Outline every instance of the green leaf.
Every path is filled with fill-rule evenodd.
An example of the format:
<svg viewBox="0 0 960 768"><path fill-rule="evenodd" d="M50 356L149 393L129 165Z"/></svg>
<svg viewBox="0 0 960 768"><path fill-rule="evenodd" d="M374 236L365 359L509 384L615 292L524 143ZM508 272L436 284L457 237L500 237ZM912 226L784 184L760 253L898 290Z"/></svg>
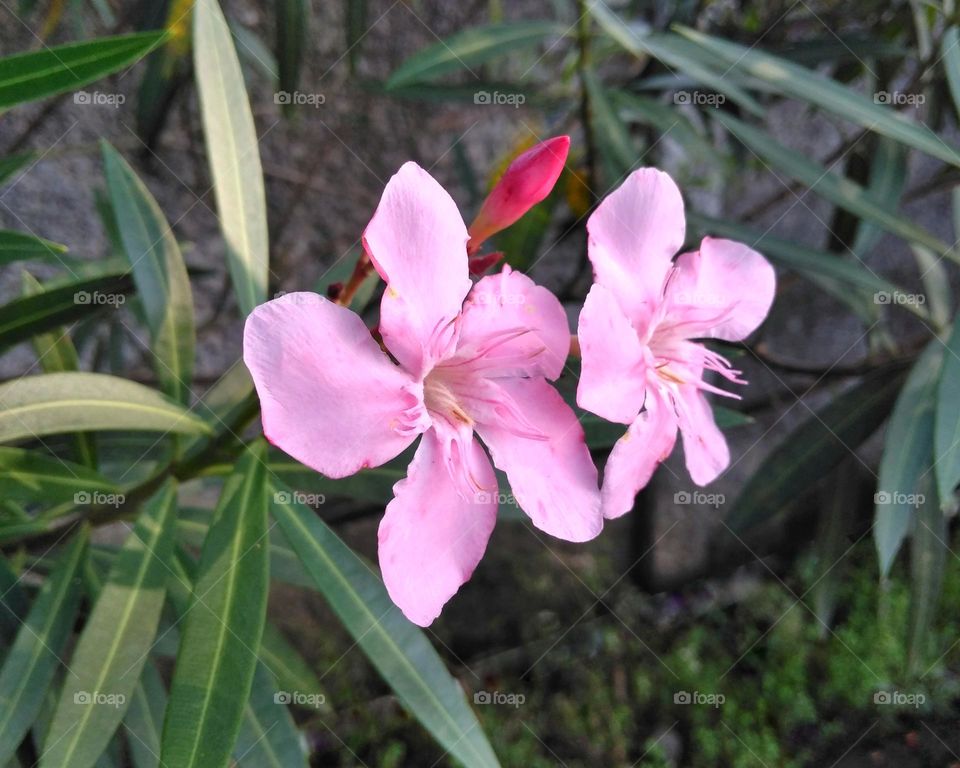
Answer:
<svg viewBox="0 0 960 768"><path fill-rule="evenodd" d="M74 502L78 495L111 494L120 491L114 483L87 467L36 451L9 447L0 447L0 498L23 503L42 502L52 504L64 502Z"/></svg>
<svg viewBox="0 0 960 768"><path fill-rule="evenodd" d="M54 373L76 371L79 366L79 357L70 335L58 326L52 330L32 337L32 343L40 365L44 373ZM73 437L74 449L77 458L83 465L94 468L97 466L97 458L96 445L92 435L85 433L78 433ZM25 270L21 275L24 295L32 295L43 291L43 286Z"/></svg>
<svg viewBox="0 0 960 768"><path fill-rule="evenodd" d="M871 98L804 67L764 52L755 47L748 47L715 38L685 27L677 27L680 33L700 46L718 55L729 68L730 73L745 73L771 85L783 95L811 103L852 123L907 144L914 148L960 168L960 152L946 144L930 130L917 124L888 106L876 103Z"/></svg>
<svg viewBox="0 0 960 768"><path fill-rule="evenodd" d="M59 656L71 632L80 600L82 583L79 574L89 536L84 527L78 532L60 555L56 567L44 583L20 630L0 672L0 764L5 765L13 756L26 733L41 709L46 691L61 661Z"/></svg>
<svg viewBox="0 0 960 768"><path fill-rule="evenodd" d="M730 77L726 67L718 67L716 61L705 57L706 51L689 43L678 35L647 32L643 34L628 26L610 10L604 2L592 1L588 10L607 35L629 52L640 58L651 56L661 61L669 68L674 68L707 87L729 96L731 100L747 111L760 117L763 113L762 106Z"/></svg>
<svg viewBox="0 0 960 768"><path fill-rule="evenodd" d="M950 246L915 224L911 220L880 204L860 185L838 173L829 170L805 155L780 144L766 132L718 110L714 118L765 163L808 187L812 191L838 206L856 215L869 220L883 229L908 241L924 245L942 255L951 253Z"/></svg>
<svg viewBox="0 0 960 768"><path fill-rule="evenodd" d="M943 356L943 347L939 339L934 339L916 361L896 401L885 436L884 447L879 470L873 533L878 554L881 577L885 578L915 518L916 509L920 506L919 483L927 473L932 473L936 389Z"/></svg>
<svg viewBox="0 0 960 768"><path fill-rule="evenodd" d="M207 425L195 415L150 389L134 382L104 374L73 372L23 377L0 385L0 443L74 431L135 430L189 434L202 434L209 431Z"/></svg>
<svg viewBox="0 0 960 768"><path fill-rule="evenodd" d="M268 239L265 194L256 131L240 67L228 27L216 0L198 0L194 7L194 66L200 98L205 141L222 231L227 247L228 265L241 310L245 316L267 299L268 264Z"/></svg>
<svg viewBox="0 0 960 768"><path fill-rule="evenodd" d="M950 26L945 31L942 37L941 54L947 77L947 82L955 109L960 116L960 33L957 26Z"/></svg>
<svg viewBox="0 0 960 768"><path fill-rule="evenodd" d="M346 53L348 60L351 75L355 75L363 40L369 28L367 22L369 7L369 0L344 0L343 5L345 19Z"/></svg>
<svg viewBox="0 0 960 768"><path fill-rule="evenodd" d="M888 369L866 377L859 384L840 395L816 413L811 413L773 449L747 482L736 501L726 523L735 532L740 534L774 517L810 490L811 486L830 472L842 458L868 438L883 422L889 413L900 383L900 377Z"/></svg>
<svg viewBox="0 0 960 768"><path fill-rule="evenodd" d="M161 762L180 768L223 768L228 765L251 689L265 618L269 577L265 450L259 443L239 460L235 474L225 484L218 507L217 518L205 540L190 609L186 616L164 724Z"/></svg>
<svg viewBox="0 0 960 768"><path fill-rule="evenodd" d="M0 230L0 265L4 265L18 261L33 260L58 260L58 257L67 251L67 247L48 240L17 231Z"/></svg>
<svg viewBox="0 0 960 768"><path fill-rule="evenodd" d="M297 730L289 710L284 702L287 696L278 695L277 681L263 663L257 665L249 701L246 706L242 723L234 752L237 768L308 768L308 757L305 740ZM296 689L296 693L307 693ZM290 690L281 694L292 694Z"/></svg>
<svg viewBox="0 0 960 768"><path fill-rule="evenodd" d="M276 52L279 71L279 87L282 92L293 93L298 87L304 51L309 30L309 3L305 0L278 0L275 5L276 15ZM285 111L289 112L293 106L289 101L285 106Z"/></svg>
<svg viewBox="0 0 960 768"><path fill-rule="evenodd" d="M275 679L275 683L279 689L288 693L299 692L323 697L324 701L317 704L317 709L325 713L330 711L329 705L325 703L324 691L318 678L309 665L278 629L269 621L265 626L260 652L261 663ZM271 549L271 557L275 550Z"/></svg>
<svg viewBox="0 0 960 768"><path fill-rule="evenodd" d="M449 673L423 633L408 621L391 601L380 579L306 506L293 502L272 504L272 511L290 546L294 549L337 615L384 679L393 689L404 705L452 756L470 768L500 765L475 716L467 704L462 688ZM291 494L289 487L274 483L277 492Z"/></svg>
<svg viewBox="0 0 960 768"><path fill-rule="evenodd" d="M166 33L151 32L103 38L95 40L52 47L0 59L0 110L24 102L39 100L53 95L76 90L107 75L121 70L131 65L163 41Z"/></svg>
<svg viewBox="0 0 960 768"><path fill-rule="evenodd" d="M613 186L629 171L640 156L631 139L628 128L614 109L601 83L591 70L585 70L582 74L591 109L591 121L603 161L607 183Z"/></svg>
<svg viewBox="0 0 960 768"><path fill-rule="evenodd" d="M38 153L34 152L27 152L0 158L0 184L2 184L21 168L32 161L37 161L39 157Z"/></svg>
<svg viewBox="0 0 960 768"><path fill-rule="evenodd" d="M45 286L42 292L12 300L0 307L0 349L28 339L33 335L45 332L101 311L108 307L115 307L125 302L125 295L132 290L133 285L128 275L120 270L112 268L92 277L80 276L65 284Z"/></svg>
<svg viewBox="0 0 960 768"><path fill-rule="evenodd" d="M176 485L169 481L145 504L134 528L116 557L106 583L102 589L81 635L71 661L73 673L66 679L46 743L40 768L89 768L105 750L126 712L155 637L164 601L176 512ZM112 697L101 704L95 699L99 696Z"/></svg>
<svg viewBox="0 0 960 768"><path fill-rule="evenodd" d="M30 608L30 604L26 594L20 583L20 578L15 572L6 558L0 555L0 636L6 644L10 645L22 625L22 621Z"/></svg>
<svg viewBox="0 0 960 768"><path fill-rule="evenodd" d="M155 665L149 660L141 672L139 684L135 687L124 720L124 728L130 734L127 740L135 768L160 768L161 733L166 699L166 692L163 681Z"/></svg>
<svg viewBox="0 0 960 768"><path fill-rule="evenodd" d="M954 505L954 492L960 481L960 313L954 320L953 327L944 357L943 366L937 388L934 434L935 467L938 495L945 508Z"/></svg>
<svg viewBox="0 0 960 768"><path fill-rule="evenodd" d="M164 393L183 404L189 404L194 357L195 335L193 303L188 274L173 232L152 195L130 166L106 141L101 143L107 184L125 254L128 260L151 334L157 375Z"/></svg>
<svg viewBox="0 0 960 768"><path fill-rule="evenodd" d="M538 44L548 38L565 36L568 32L566 25L551 21L529 20L470 27L422 50L405 60L394 72L385 84L388 89L412 84L452 72L466 70L473 75L472 67L500 56L514 55L522 48Z"/></svg>
<svg viewBox="0 0 960 768"><path fill-rule="evenodd" d="M928 473L920 478L917 491L924 498L917 511L917 524L912 533L910 555L911 589L910 624L908 654L908 671L915 675L921 671L928 652L930 632L941 593L948 549L948 520L937 501L936 489L932 473Z"/></svg>

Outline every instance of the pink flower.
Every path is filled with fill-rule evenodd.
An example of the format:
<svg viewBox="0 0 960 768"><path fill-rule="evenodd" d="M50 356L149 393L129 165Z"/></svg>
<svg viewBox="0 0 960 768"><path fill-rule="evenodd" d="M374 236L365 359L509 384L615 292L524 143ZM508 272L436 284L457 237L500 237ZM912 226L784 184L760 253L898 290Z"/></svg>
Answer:
<svg viewBox="0 0 960 768"><path fill-rule="evenodd" d="M570 141L569 136L558 136L540 143L516 157L510 164L485 200L477 216L469 229L470 238L468 249L472 254L486 239L516 222L532 207L547 197L553 188L562 171L569 151Z"/></svg>
<svg viewBox="0 0 960 768"><path fill-rule="evenodd" d="M612 450L605 468L602 492L603 514L610 519L631 510L636 492L648 483L656 466L672 452L678 427L682 435L687 469L697 485L710 484L729 464L729 450L703 392L734 396L704 381L705 372L714 372L733 383L746 384L723 357L692 340L700 337L736 341L748 336L765 319L775 295L775 273L763 256L741 243L707 237L698 250L673 258L685 240L685 218L680 192L670 176L651 167L637 170L596 208L588 222L588 250L595 278L578 321L583 366L576 400L581 407L609 420L631 425Z"/></svg>
<svg viewBox="0 0 960 768"><path fill-rule="evenodd" d="M427 626L473 572L483 554L496 519L499 493L494 468L476 437L482 438L496 466L506 473L518 502L539 529L563 539L580 542L595 537L603 527L596 473L576 415L547 381L559 377L569 350L570 336L565 313L555 295L508 268L473 285L468 277L467 230L453 200L429 174L414 163L406 163L390 181L364 236L365 247L386 286L381 304L380 327L388 358L357 314L310 293L292 293L258 307L246 321L243 357L253 376L261 402L264 433L271 442L301 462L335 479L391 460L422 435L405 480L398 482L379 529L379 558L385 584L393 600L414 623Z"/></svg>

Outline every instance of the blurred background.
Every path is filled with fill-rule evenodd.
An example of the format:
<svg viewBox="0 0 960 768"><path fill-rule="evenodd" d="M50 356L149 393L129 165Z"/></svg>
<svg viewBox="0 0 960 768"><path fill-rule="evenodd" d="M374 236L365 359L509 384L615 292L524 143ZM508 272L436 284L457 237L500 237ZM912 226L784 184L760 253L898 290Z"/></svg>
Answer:
<svg viewBox="0 0 960 768"><path fill-rule="evenodd" d="M378 0L223 2L247 84L265 177L271 265L270 292L329 289L348 278L360 251L359 239L388 178L409 158L421 163L451 192L469 222L487 191L515 154L552 135L572 135L569 164L552 195L495 241L509 263L556 291L569 309L572 327L590 281L584 225L591 208L634 168L653 165L672 173L686 196L690 244L709 233L745 241L775 262L780 283L771 316L753 339L721 350L746 372L742 398L716 411L734 456L730 470L708 489L693 486L678 454L665 463L632 512L585 546L548 539L507 503L482 564L426 634L467 692L483 729L506 766L959 766L960 568L950 524L955 507L949 479L932 488L935 460L919 453L939 401L960 391L919 390L929 362L946 379L957 275L959 53L953 2L591 2ZM122 32L168 28L172 37L143 61L90 87L0 114L0 225L64 243L81 262L115 254L98 141L108 139L136 169L173 228L190 272L198 335L192 394L199 402L240 359L243 320L231 291L206 157L191 54L189 1L2 0L0 56ZM326 707L295 709L316 766L434 766L454 763L393 697L318 592L278 580L271 591L270 618L298 652ZM376 525L405 461L337 483L291 469L290 484L325 497L316 512L359 553L376 560ZM147 333L129 307L103 307L70 325L82 367L156 385ZM32 345L18 342L0 358L2 378L19 377L37 362ZM599 465L620 431L590 422L586 431ZM185 489L187 506L201 510L216 503L216 490L202 480ZM16 265L3 267L0 289L5 302L21 295L21 273ZM123 461L137 446L116 442L98 445L103 462ZM379 287L369 281L358 304L373 325ZM909 518L909 531L889 533L891 507ZM28 267L40 282L57 278L56 263ZM180 529L185 547L203 542L186 519ZM568 372L559 384L571 397L577 380ZM897 400L908 374L915 386Z"/></svg>

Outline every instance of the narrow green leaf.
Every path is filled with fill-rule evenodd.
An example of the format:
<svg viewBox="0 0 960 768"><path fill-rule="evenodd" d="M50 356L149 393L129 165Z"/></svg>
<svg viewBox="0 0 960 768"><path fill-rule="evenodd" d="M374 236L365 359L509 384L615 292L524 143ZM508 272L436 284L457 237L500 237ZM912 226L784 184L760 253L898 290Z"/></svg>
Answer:
<svg viewBox="0 0 960 768"><path fill-rule="evenodd" d="M123 270L110 269L91 277L81 276L65 283L44 285L42 292L12 300L0 307L0 349L28 339L32 336L78 320L108 308L115 308L123 304L126 296L133 288L133 282Z"/></svg>
<svg viewBox="0 0 960 768"><path fill-rule="evenodd" d="M268 272L268 239L265 194L256 131L240 67L227 24L216 0L197 0L194 10L194 66L200 97L205 141L222 231L227 247L228 264L240 307L244 315L266 300Z"/></svg>
<svg viewBox="0 0 960 768"><path fill-rule="evenodd" d="M155 199L127 162L107 142L101 142L107 186L115 213L125 254L128 260L151 334L157 375L164 393L183 404L189 404L195 345L194 311L188 274L174 235Z"/></svg>
<svg viewBox="0 0 960 768"><path fill-rule="evenodd" d="M914 520L921 502L919 485L922 478L933 471L933 451L936 389L943 357L943 347L939 339L934 339L916 361L896 401L885 436L884 447L879 470L873 533L878 554L881 577L885 578Z"/></svg>
<svg viewBox="0 0 960 768"><path fill-rule="evenodd" d="M32 161L36 161L39 156L37 152L27 152L0 158L0 184L4 183L18 171L18 170Z"/></svg>
<svg viewBox="0 0 960 768"><path fill-rule="evenodd" d="M116 494L120 489L112 482L90 468L36 451L9 447L0 447L0 498L18 502L55 504L65 502L76 502L76 499L92 498L99 494Z"/></svg>
<svg viewBox="0 0 960 768"><path fill-rule="evenodd" d="M716 61L704 58L706 51L690 44L678 35L649 32L642 33L626 24L601 1L592 1L589 6L589 12L608 36L633 55L643 58L649 55L661 61L669 68L678 70L703 85L726 95L745 110L760 117L763 113L763 108L748 92L738 85L725 69L718 67Z"/></svg>
<svg viewBox="0 0 960 768"><path fill-rule="evenodd" d="M309 3L305 0L278 0L275 5L276 15L276 54L279 71L279 86L281 91L292 93L297 90L306 42L309 31ZM286 106L288 112L293 105L289 101Z"/></svg>
<svg viewBox="0 0 960 768"><path fill-rule="evenodd" d="M138 685L134 689L123 723L128 736L127 742L129 746L132 760L135 768L160 768L160 757L162 724L167 697L163 681L155 665L149 660L143 667Z"/></svg>
<svg viewBox="0 0 960 768"><path fill-rule="evenodd" d="M259 443L239 460L235 474L225 484L218 507L217 518L205 540L191 605L186 616L164 724L161 762L179 768L223 768L228 765L251 689L265 618L269 577L265 450Z"/></svg>
<svg viewBox="0 0 960 768"><path fill-rule="evenodd" d="M469 768L500 765L475 716L467 704L462 688L449 673L423 633L406 619L391 601L380 579L306 506L293 502L271 504L273 514L288 541L347 629L384 679L395 691L400 700L450 754ZM292 494L289 488L274 484L278 493Z"/></svg>
<svg viewBox="0 0 960 768"><path fill-rule="evenodd" d="M166 33L151 32L103 38L95 40L52 47L0 59L0 110L19 103L38 100L61 93L72 91L131 65L163 41Z"/></svg>
<svg viewBox="0 0 960 768"><path fill-rule="evenodd" d="M565 36L568 32L566 25L551 21L529 20L470 27L422 50L405 60L394 72L385 84L388 89L408 85L456 71L472 72L471 68L499 56L516 54L522 48L538 44L549 38Z"/></svg>
<svg viewBox="0 0 960 768"><path fill-rule="evenodd" d="M918 483L918 492L924 499L917 510L917 523L911 537L910 560L911 582L911 598L908 655L908 671L915 675L923 671L928 654L930 632L940 597L947 557L949 535L947 518L938 503L936 488L932 473L927 473Z"/></svg>
<svg viewBox="0 0 960 768"><path fill-rule="evenodd" d="M105 750L127 710L155 637L164 601L176 512L176 485L169 481L145 504L134 528L116 557L109 575L81 635L71 661L73 673L66 679L46 743L40 768L89 768Z"/></svg>
<svg viewBox="0 0 960 768"><path fill-rule="evenodd" d="M7 558L0 556L0 636L6 644L11 645L30 607L30 603L26 594L20 583L20 578L11 566Z"/></svg>
<svg viewBox="0 0 960 768"><path fill-rule="evenodd" d="M310 695L300 691L280 691L276 679L262 663L257 665L249 701L245 707L243 720L233 755L239 768L308 768L308 756L305 739L297 730L287 705L288 698L295 694Z"/></svg>
<svg viewBox="0 0 960 768"><path fill-rule="evenodd" d="M57 260L60 255L66 253L67 247L48 240L17 231L0 230L0 265L4 265L18 261L33 260Z"/></svg>
<svg viewBox="0 0 960 768"><path fill-rule="evenodd" d="M955 489L960 482L960 313L954 320L953 327L944 357L943 367L937 387L937 392L934 433L935 469L938 493L941 503L947 508L953 506Z"/></svg>
<svg viewBox="0 0 960 768"><path fill-rule="evenodd" d="M345 19L346 51L351 75L355 75L357 65L362 48L362 42L368 30L367 24L369 5L368 0L344 0L343 5Z"/></svg>
<svg viewBox="0 0 960 768"><path fill-rule="evenodd" d="M0 764L5 764L12 758L24 736L41 709L46 691L61 661L58 655L64 647L71 631L80 600L82 583L79 574L88 541L88 531L84 528L78 532L60 555L56 567L45 582L32 606L0 671Z"/></svg>
<svg viewBox="0 0 960 768"><path fill-rule="evenodd" d="M869 437L887 418L902 378L887 369L868 376L859 384L840 395L815 414L811 413L774 448L747 482L736 501L726 523L731 529L739 534L773 517L798 499L836 466L837 462Z"/></svg>
<svg viewBox="0 0 960 768"><path fill-rule="evenodd" d="M210 432L208 426L195 415L150 389L134 382L103 374L74 372L22 377L0 385L0 443L74 431L133 430L195 434Z"/></svg>
<svg viewBox="0 0 960 768"><path fill-rule="evenodd" d="M50 331L32 336L32 343L43 373L54 373L76 371L79 367L79 357L69 333L58 327ZM73 436L74 450L78 461L85 466L93 468L97 466L96 445L92 434L78 433ZM21 274L24 295L32 295L43 291L43 286L29 273L25 271Z"/></svg>
<svg viewBox="0 0 960 768"><path fill-rule="evenodd" d="M960 33L957 26L950 26L945 31L942 38L941 55L946 73L948 86L956 112L960 116Z"/></svg>
<svg viewBox="0 0 960 768"><path fill-rule="evenodd" d="M732 73L745 73L771 85L786 96L808 102L864 128L900 141L941 160L960 167L960 152L946 144L928 128L917 124L887 105L875 103L873 99L811 70L762 51L756 47L748 47L715 38L686 27L678 27L679 33L722 58Z"/></svg>
<svg viewBox="0 0 960 768"><path fill-rule="evenodd" d="M628 128L614 109L605 90L593 71L587 70L582 73L591 109L591 121L596 137L604 167L607 184L614 185L632 168L640 155L631 138Z"/></svg>
<svg viewBox="0 0 960 768"><path fill-rule="evenodd" d="M950 246L900 214L879 204L862 186L836 172L828 169L806 156L779 143L766 132L748 124L724 112L717 111L715 117L725 128L766 163L808 187L812 191L838 206L858 216L868 219L879 227L908 241L923 245L943 256L952 252Z"/></svg>

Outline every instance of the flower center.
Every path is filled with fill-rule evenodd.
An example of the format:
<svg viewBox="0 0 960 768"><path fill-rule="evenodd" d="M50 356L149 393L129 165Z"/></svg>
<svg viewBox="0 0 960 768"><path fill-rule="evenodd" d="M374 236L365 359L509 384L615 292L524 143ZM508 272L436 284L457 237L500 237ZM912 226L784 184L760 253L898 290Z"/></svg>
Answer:
<svg viewBox="0 0 960 768"><path fill-rule="evenodd" d="M473 426L474 421L465 411L455 395L455 388L451 376L446 373L442 367L433 369L426 377L423 384L424 402L430 415L435 418L441 418L456 426Z"/></svg>

